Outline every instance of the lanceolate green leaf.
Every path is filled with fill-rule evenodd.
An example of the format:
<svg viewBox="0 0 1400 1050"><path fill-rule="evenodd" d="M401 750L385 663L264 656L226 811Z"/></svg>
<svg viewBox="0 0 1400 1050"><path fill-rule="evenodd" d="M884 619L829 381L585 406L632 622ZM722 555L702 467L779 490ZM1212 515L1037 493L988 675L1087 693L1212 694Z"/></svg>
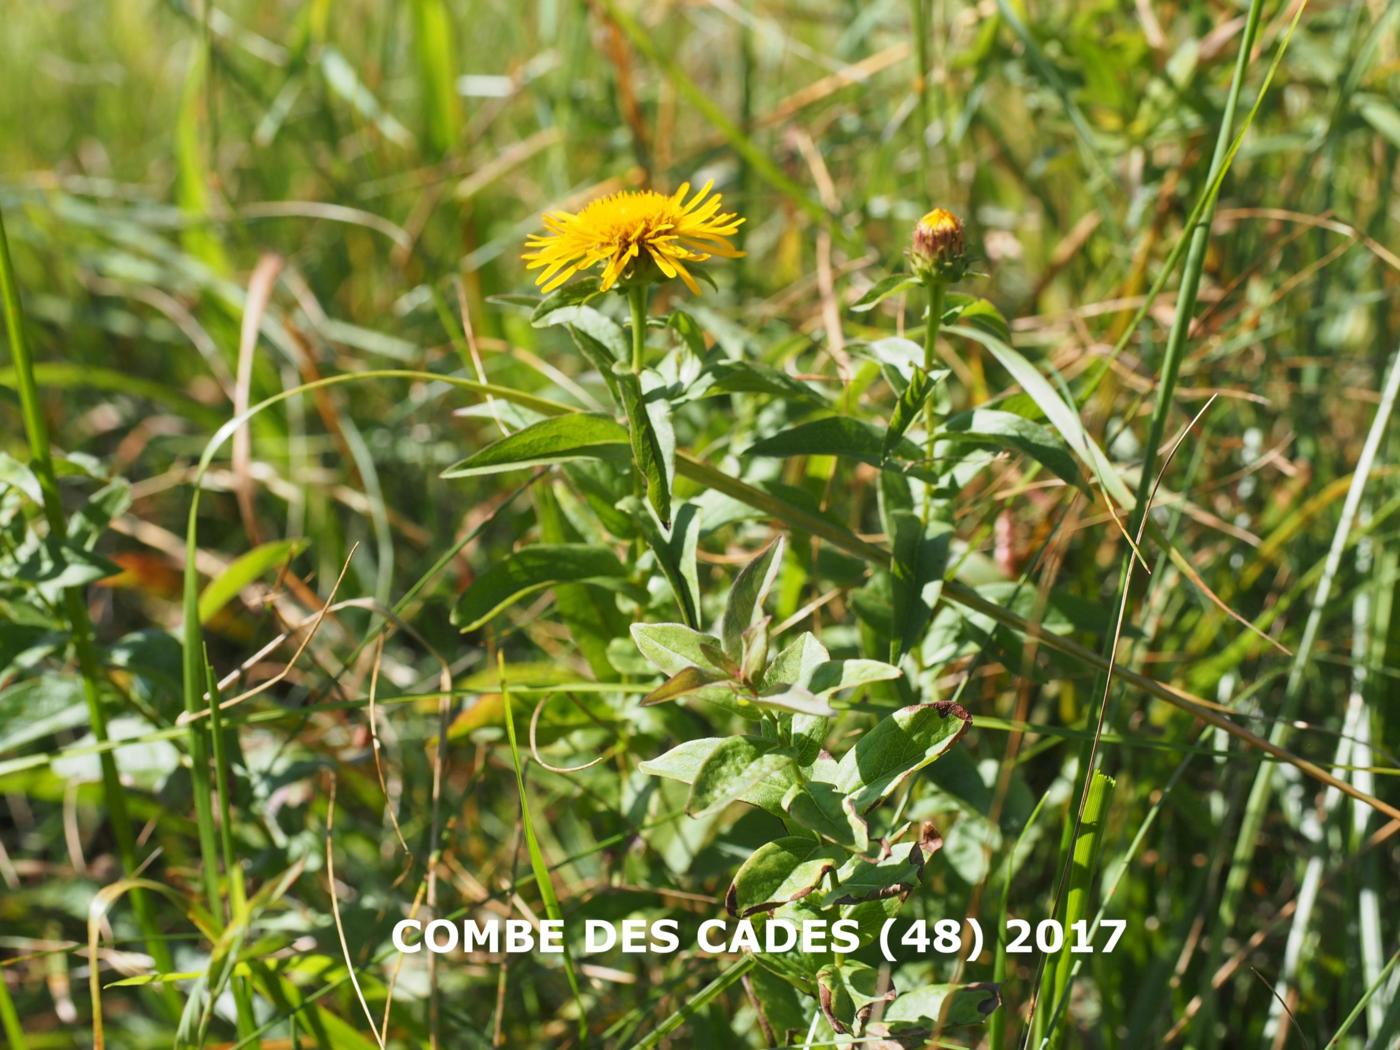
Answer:
<svg viewBox="0 0 1400 1050"><path fill-rule="evenodd" d="M575 345L583 355L594 367L605 382L615 405L620 408L623 400L622 388L619 380L620 366L607 348L598 340L576 326L569 326L569 332Z"/></svg>
<svg viewBox="0 0 1400 1050"><path fill-rule="evenodd" d="M714 674L726 675L737 671L737 666L720 648L718 639L681 624L634 624L631 628L631 635L639 650L663 673L673 675L689 667L696 667Z"/></svg>
<svg viewBox="0 0 1400 1050"><path fill-rule="evenodd" d="M823 966L817 977L819 1004L828 1022L838 1034L845 1034L861 1030L878 1003L886 1003L895 997L896 992L893 984L870 965L853 959L846 959L839 963Z"/></svg>
<svg viewBox="0 0 1400 1050"><path fill-rule="evenodd" d="M897 401L882 442L882 456L887 457L898 448L905 433L918 417L935 384L935 378L921 368L915 371L911 380Z"/></svg>
<svg viewBox="0 0 1400 1050"><path fill-rule="evenodd" d="M802 423L756 442L746 451L746 456L787 457L801 455L831 455L853 459L872 465L880 465L887 457L884 431L875 425L846 416L832 416ZM919 460L922 456L920 450L906 439L891 444L889 452L907 460Z"/></svg>
<svg viewBox="0 0 1400 1050"><path fill-rule="evenodd" d="M707 351L703 330L693 316L684 310L673 310L666 319L667 325L680 336L687 349L698 358L704 359Z"/></svg>
<svg viewBox="0 0 1400 1050"><path fill-rule="evenodd" d="M892 375L891 385L900 392L917 370L923 368L925 356L922 346L913 340L898 336L888 336L865 343L852 344L852 351L876 362L881 366L881 371L888 377Z"/></svg>
<svg viewBox="0 0 1400 1050"><path fill-rule="evenodd" d="M741 569L730 590L720 625L720 635L724 650L732 659L739 660L743 650L742 634L762 617L762 604L773 583L781 563L785 540L780 536Z"/></svg>
<svg viewBox="0 0 1400 1050"><path fill-rule="evenodd" d="M884 718L860 738L854 747L840 759L835 782L838 789L852 797L858 810L864 812L884 798L911 774L935 761L949 750L971 723L970 715L959 705L947 701L906 707Z"/></svg>
<svg viewBox="0 0 1400 1050"><path fill-rule="evenodd" d="M1030 456L1069 484L1087 491L1087 485L1066 442L1047 427L1013 413L989 409L979 409L949 417L938 431L938 440L961 444L982 445L1016 450Z"/></svg>
<svg viewBox="0 0 1400 1050"><path fill-rule="evenodd" d="M36 504L41 503L43 498L42 491L38 480L29 465L20 462L7 453L0 451L0 490L11 487L16 488Z"/></svg>
<svg viewBox="0 0 1400 1050"><path fill-rule="evenodd" d="M599 280L595 277L577 277L542 299L527 296L526 303L532 307L530 319L532 324L539 326L551 323L544 320L547 315L568 306L582 305L599 294ZM491 299L510 298L497 296ZM566 315L565 322L570 319Z"/></svg>
<svg viewBox="0 0 1400 1050"><path fill-rule="evenodd" d="M647 498L664 527L671 527L671 477L673 472L674 440L665 441L671 436L656 426L657 421L646 402L639 379L631 373L620 373L617 378L627 419L634 467L644 479Z"/></svg>
<svg viewBox="0 0 1400 1050"><path fill-rule="evenodd" d="M890 571L892 580L891 593L893 622L890 628L897 634L898 652L902 654L912 648L922 636L941 594L948 562L952 529L949 524L936 518L926 521L912 510L893 510L888 517L892 526Z"/></svg>
<svg viewBox="0 0 1400 1050"><path fill-rule="evenodd" d="M949 329L952 333L972 339L986 348L1034 401L1071 451L1087 465L1115 501L1125 508L1134 507L1135 499L1113 465L1085 429L1077 413L1056 391L1049 381L1019 352L1000 339L977 327L956 326Z"/></svg>
<svg viewBox="0 0 1400 1050"><path fill-rule="evenodd" d="M606 459L626 461L628 453L628 434L626 429L611 418L600 414L578 413L541 420L495 442L448 468L441 476L445 478L467 477L542 466L576 459Z"/></svg>
<svg viewBox="0 0 1400 1050"><path fill-rule="evenodd" d="M696 554L701 518L699 507L694 503L685 503L675 510L675 518L668 534L644 507L630 499L618 504L625 510L631 505L631 519L639 525L646 543L653 553L675 596L683 618L692 626L698 626L700 597L697 571Z"/></svg>
<svg viewBox="0 0 1400 1050"><path fill-rule="evenodd" d="M561 583L554 587L555 610L569 631L573 641L597 678L607 680L617 678L617 673L608 656L609 644L625 626L626 621L617 608L614 595L601 588L582 583ZM561 483L533 486L540 542L547 544L570 543L571 535L567 529L557 492L563 487Z"/></svg>
<svg viewBox="0 0 1400 1050"><path fill-rule="evenodd" d="M724 801L741 801L761 808L780 817L784 815L783 800L799 779L794 766L790 774L785 763L794 762L794 757L775 751L773 742L744 737L712 737L685 741L655 759L640 763L639 768L648 774L694 786L704 778L705 785L698 799L693 792L686 809L693 813L702 812L693 804L722 805ZM752 777L743 775L763 756L768 756L770 765L754 769ZM770 777L776 767L780 775Z"/></svg>
<svg viewBox="0 0 1400 1050"><path fill-rule="evenodd" d="M784 684L809 684L816 669L829 661L829 653L813 633L809 631L803 633L781 650L769 665L762 680L763 687L774 688Z"/></svg>
<svg viewBox="0 0 1400 1050"><path fill-rule="evenodd" d="M482 573L462 595L454 612L453 621L463 632L476 630L512 604L558 583L592 583L621 581L627 574L626 568L610 549L583 544L540 544L515 552Z"/></svg>
<svg viewBox="0 0 1400 1050"><path fill-rule="evenodd" d="M603 347L614 364L623 364L629 359L630 347L627 334L621 326L601 312L589 306L574 304L553 309L540 315L535 323L540 326L566 325L586 335Z"/></svg>
<svg viewBox="0 0 1400 1050"><path fill-rule="evenodd" d="M58 731L78 727L87 720L87 711L81 682L73 677L54 674L26 679L0 690L0 754Z"/></svg>
<svg viewBox="0 0 1400 1050"><path fill-rule="evenodd" d="M640 763L639 768L646 773L687 784L693 783L700 768L725 738L711 737L684 741L657 758Z"/></svg>
<svg viewBox="0 0 1400 1050"><path fill-rule="evenodd" d="M123 479L114 479L95 492L68 518L68 540L70 544L88 551L92 551L112 520L128 510L132 501L130 485Z"/></svg>
<svg viewBox="0 0 1400 1050"><path fill-rule="evenodd" d="M571 291L572 286L567 286L545 300L535 311L532 321L538 327L566 325L575 344L606 382L615 401L621 408L622 392L619 382L619 369L624 366L630 352L628 336L621 326L601 312L578 301L596 294L596 287L590 282Z"/></svg>
<svg viewBox="0 0 1400 1050"><path fill-rule="evenodd" d="M815 717L831 717L837 713L824 698L801 685L790 685L762 692L750 698L754 705L762 708Z"/></svg>
<svg viewBox="0 0 1400 1050"><path fill-rule="evenodd" d="M955 322L980 328L1004 342L1009 343L1011 337L1010 328L1005 318L997 308L987 299L958 293L950 293L947 297L947 306L943 319L943 324L950 324Z"/></svg>
<svg viewBox="0 0 1400 1050"><path fill-rule="evenodd" d="M734 686L726 685L729 681L727 676L703 670L697 667L686 667L672 676L663 684L645 696L642 702L645 707L689 697L706 698L723 697L727 698L734 693Z"/></svg>
<svg viewBox="0 0 1400 1050"><path fill-rule="evenodd" d="M902 674L898 668L884 662L866 659L851 659L825 662L816 667L810 679L804 684L813 692L819 695L828 694L856 688L871 683L899 678Z"/></svg>
<svg viewBox="0 0 1400 1050"><path fill-rule="evenodd" d="M284 565L308 546L306 539L294 538L264 543L238 558L205 587L199 598L198 613L201 624L206 624L231 600L244 588L267 573Z"/></svg>
<svg viewBox="0 0 1400 1050"><path fill-rule="evenodd" d="M918 279L909 274L894 274L881 279L849 308L854 312L859 313L869 311L886 299L918 287Z"/></svg>
<svg viewBox="0 0 1400 1050"><path fill-rule="evenodd" d="M782 810L795 821L826 839L839 843L858 853L863 853L870 847L868 826L856 807L854 797L839 786L840 766L831 756L819 755L803 771L802 779L791 785L781 801Z"/></svg>
<svg viewBox="0 0 1400 1050"><path fill-rule="evenodd" d="M120 570L119 566L104 557L67 542L57 541L37 547L25 561L16 567L11 579L20 584L34 587L50 601L56 601L65 589L80 587L91 582L116 575Z"/></svg>
<svg viewBox="0 0 1400 1050"><path fill-rule="evenodd" d="M713 381L706 392L706 396L733 393L759 393L801 404L819 405L827 403L820 394L806 384L777 369L757 363L744 361L720 361L710 365L707 370Z"/></svg>
<svg viewBox="0 0 1400 1050"><path fill-rule="evenodd" d="M926 862L941 845L941 840L928 825L918 842L893 846L888 855L874 859L858 856L846 858L832 881L832 886L821 898L821 905L846 905L892 897L906 898L917 884Z"/></svg>

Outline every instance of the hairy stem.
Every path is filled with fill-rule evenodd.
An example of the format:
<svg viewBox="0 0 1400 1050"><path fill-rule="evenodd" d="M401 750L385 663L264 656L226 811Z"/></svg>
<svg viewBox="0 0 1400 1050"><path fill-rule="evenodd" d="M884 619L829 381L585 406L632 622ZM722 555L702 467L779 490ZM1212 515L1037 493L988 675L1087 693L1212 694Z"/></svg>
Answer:
<svg viewBox="0 0 1400 1050"><path fill-rule="evenodd" d="M928 285L928 304L924 340L924 356L923 365L925 373L931 373L934 367L935 349L943 315L946 292L946 282L936 278ZM931 465L935 452L935 419L934 400L931 393L923 405L926 437L926 457ZM926 525L931 517L932 492L926 486L923 507L923 520Z"/></svg>
<svg viewBox="0 0 1400 1050"><path fill-rule="evenodd" d="M643 283L629 289L629 302L631 310L631 326L632 348L631 371L640 378L644 364L645 336L649 287Z"/></svg>
<svg viewBox="0 0 1400 1050"><path fill-rule="evenodd" d="M930 121L928 99L929 58L928 53L928 0L910 0L912 29L915 47L916 139L919 177L918 188L919 194L929 194L929 154L927 138Z"/></svg>
<svg viewBox="0 0 1400 1050"><path fill-rule="evenodd" d="M639 283L629 289L628 295L631 314L631 371L637 380L639 388L645 360L645 346L649 285ZM633 462L633 493L642 505L646 502L646 480L638 463ZM640 558L645 551L645 541L639 521L637 536L634 547L634 557ZM639 506L638 513L643 515L647 513L645 506ZM638 440L635 434L633 440Z"/></svg>

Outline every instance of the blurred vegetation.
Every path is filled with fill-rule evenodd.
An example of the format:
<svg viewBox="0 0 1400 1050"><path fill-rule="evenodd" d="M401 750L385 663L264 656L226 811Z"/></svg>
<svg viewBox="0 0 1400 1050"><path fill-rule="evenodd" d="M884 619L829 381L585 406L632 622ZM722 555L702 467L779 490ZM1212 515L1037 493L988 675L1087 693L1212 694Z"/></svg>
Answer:
<svg viewBox="0 0 1400 1050"><path fill-rule="evenodd" d="M775 630L814 632L836 658L891 659L864 549L885 549L880 469L834 448L747 453L815 415L887 421L897 401L878 342L922 329L917 295L849 309L900 264L914 222L936 204L964 216L985 324L1080 421L1099 460L1004 356L960 327L939 338L939 417L982 407L1022 416L1085 472L1077 488L1020 446L995 445L942 488L951 538L945 593L907 671L918 700L957 700L974 720L959 746L901 790L897 815L941 832L904 914L1037 921L1066 907L1061 881L1128 926L1114 955L1085 955L1073 982L1037 955L901 961L909 981L1001 984L991 1025L948 1026L932 1045L1129 1047L1394 1047L1400 1039L1395 816L1400 697L1400 429L1391 421L1400 323L1400 4L1378 0L1299 3L717 0L701 3L286 0L0 0L0 202L69 525L62 558L43 516L12 339L0 375L0 1028L14 1046L376 1046L367 1009L391 1046L629 1045L676 1021L662 1046L832 1044L819 1003L701 952L580 958L576 977L557 956L402 958L389 945L392 922L427 899L439 914L543 917L542 858L566 920L676 917L685 931L716 914L737 867L784 824L744 804L688 818L685 791L638 768L683 739L737 731L725 708L637 705L656 677L628 641L628 624L680 618L655 556L610 513L620 475L562 468L445 479L443 471L536 417L515 398L475 394L463 381L604 412L608 386L560 325L533 325L520 249L542 214L616 189L713 181L745 222L742 261L708 264L716 288L658 292L653 317L684 308L708 335L708 361L760 364L781 374L676 399L675 443L721 478L678 477L674 495L698 507L700 620L713 625L737 570L782 530L790 546L768 604ZM452 617L476 580L522 545L568 541L614 547L630 573L615 586L542 589L464 634ZM318 379L399 370L297 393L256 415L202 474L192 562L202 635L182 607L192 486L215 431L248 407ZM1185 250L1226 115L1241 136L1195 257ZM145 889L132 889L99 755L115 755ZM910 695L875 684L837 724L835 753ZM1095 852L1074 831L1094 766L1114 776ZM229 705L215 733L180 713L212 680ZM96 689L117 749L96 747L84 682ZM701 375L680 342L661 365L682 386ZM741 479L791 512L724 494L723 476ZM1156 435L1150 541L1125 493L1150 489ZM95 675L80 669L82 608L93 623ZM507 733L498 656L510 675L517 748ZM1225 717L1205 726L1153 682ZM1253 35L1232 107L1232 72L1245 37ZM1052 1017L1037 992L1070 987Z"/></svg>

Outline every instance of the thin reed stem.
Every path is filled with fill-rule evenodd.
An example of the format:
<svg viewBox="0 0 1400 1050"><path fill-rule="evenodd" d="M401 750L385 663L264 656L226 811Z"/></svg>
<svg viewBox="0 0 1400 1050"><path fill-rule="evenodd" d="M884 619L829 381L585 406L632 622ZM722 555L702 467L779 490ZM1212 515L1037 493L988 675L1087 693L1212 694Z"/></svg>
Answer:
<svg viewBox="0 0 1400 1050"><path fill-rule="evenodd" d="M67 527L45 420L42 413L32 359L27 340L22 305L8 245L3 215L0 211L0 293L12 355L24 426L31 455L31 467L41 489L43 511L48 525L47 541L55 562L61 562ZM81 587L67 587L63 593L63 606L79 668L91 731L99 746L110 741L101 695L102 673L84 593ZM134 877L138 869L135 837L113 751L103 749L99 758L104 798L122 868L127 877ZM174 969L171 954L160 934L145 894L133 889L130 900L148 950L160 972L170 972ZM178 999L172 986L165 985L161 995L167 1006L178 1012Z"/></svg>
<svg viewBox="0 0 1400 1050"><path fill-rule="evenodd" d="M929 175L930 164L927 137L930 120L928 98L929 57L928 50L928 0L910 0L912 30L914 38L915 61L916 141L918 164L918 195L930 194Z"/></svg>

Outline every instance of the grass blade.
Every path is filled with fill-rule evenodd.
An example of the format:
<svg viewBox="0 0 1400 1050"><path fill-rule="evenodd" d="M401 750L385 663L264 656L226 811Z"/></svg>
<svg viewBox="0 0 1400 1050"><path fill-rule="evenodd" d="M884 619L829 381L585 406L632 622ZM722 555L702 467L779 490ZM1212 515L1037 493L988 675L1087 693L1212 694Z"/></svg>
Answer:
<svg viewBox="0 0 1400 1050"><path fill-rule="evenodd" d="M1386 430L1400 395L1400 345L1392 355L1379 404L1360 453L1304 627L1303 634L1290 668L1278 717L1269 736L1269 743L1281 748L1286 741L1302 695L1304 681L1341 562ZM1234 925L1274 786L1275 769L1272 764L1262 763L1257 770L1248 797L1217 914L1212 944L1220 945ZM1211 1011L1207 1008L1202 1015L1208 1022ZM1207 989L1209 1007L1213 989Z"/></svg>
<svg viewBox="0 0 1400 1050"><path fill-rule="evenodd" d="M550 919L561 921L563 917L550 875L550 870L539 844L530 810L514 723L511 699L507 680L504 654L498 654L503 707L508 738L520 801L522 824L533 874L547 914ZM577 1029L580 1041L586 1045L588 1038L587 1012L570 951L566 943L563 948L563 962L567 978L578 1010Z"/></svg>
<svg viewBox="0 0 1400 1050"><path fill-rule="evenodd" d="M424 138L432 155L441 156L453 148L460 136L462 114L453 65L457 50L454 44L454 30L450 12L443 0L413 0L411 7L413 17L414 37L423 110Z"/></svg>
<svg viewBox="0 0 1400 1050"><path fill-rule="evenodd" d="M33 469L41 488L43 510L49 526L48 542L56 548L63 541L68 529L30 355L19 288L14 275L3 215L0 211L0 294ZM101 670L83 589L72 587L64 590L64 611L69 623L73 647L77 656L92 733L98 745L108 743L107 720L100 691ZM113 752L104 750L99 757L104 798L123 871L131 878L138 870L134 833ZM131 901L150 954L161 971L174 970L172 957L156 926L146 894L134 889ZM174 989L166 985L161 992L166 1008L178 1015L179 1005Z"/></svg>
<svg viewBox="0 0 1400 1050"><path fill-rule="evenodd" d="M1094 772L1084 810L1072 848L1072 870L1063 917L1063 926L1067 942L1053 965L1046 967L1045 973L1050 979L1049 997L1045 1000L1052 1007L1040 1015L1047 1019L1047 1030L1053 1031L1058 1020L1064 1013L1076 960L1069 947L1070 931L1075 923L1088 918L1089 902L1095 880L1095 870L1104 830L1109 796L1115 784L1114 780L1100 772Z"/></svg>
<svg viewBox="0 0 1400 1050"><path fill-rule="evenodd" d="M667 1036L681 1027L689 1017L694 1015L747 973L757 963L753 955L747 955L728 968L669 1016L643 1039L634 1045L633 1050L651 1050L662 1042Z"/></svg>

